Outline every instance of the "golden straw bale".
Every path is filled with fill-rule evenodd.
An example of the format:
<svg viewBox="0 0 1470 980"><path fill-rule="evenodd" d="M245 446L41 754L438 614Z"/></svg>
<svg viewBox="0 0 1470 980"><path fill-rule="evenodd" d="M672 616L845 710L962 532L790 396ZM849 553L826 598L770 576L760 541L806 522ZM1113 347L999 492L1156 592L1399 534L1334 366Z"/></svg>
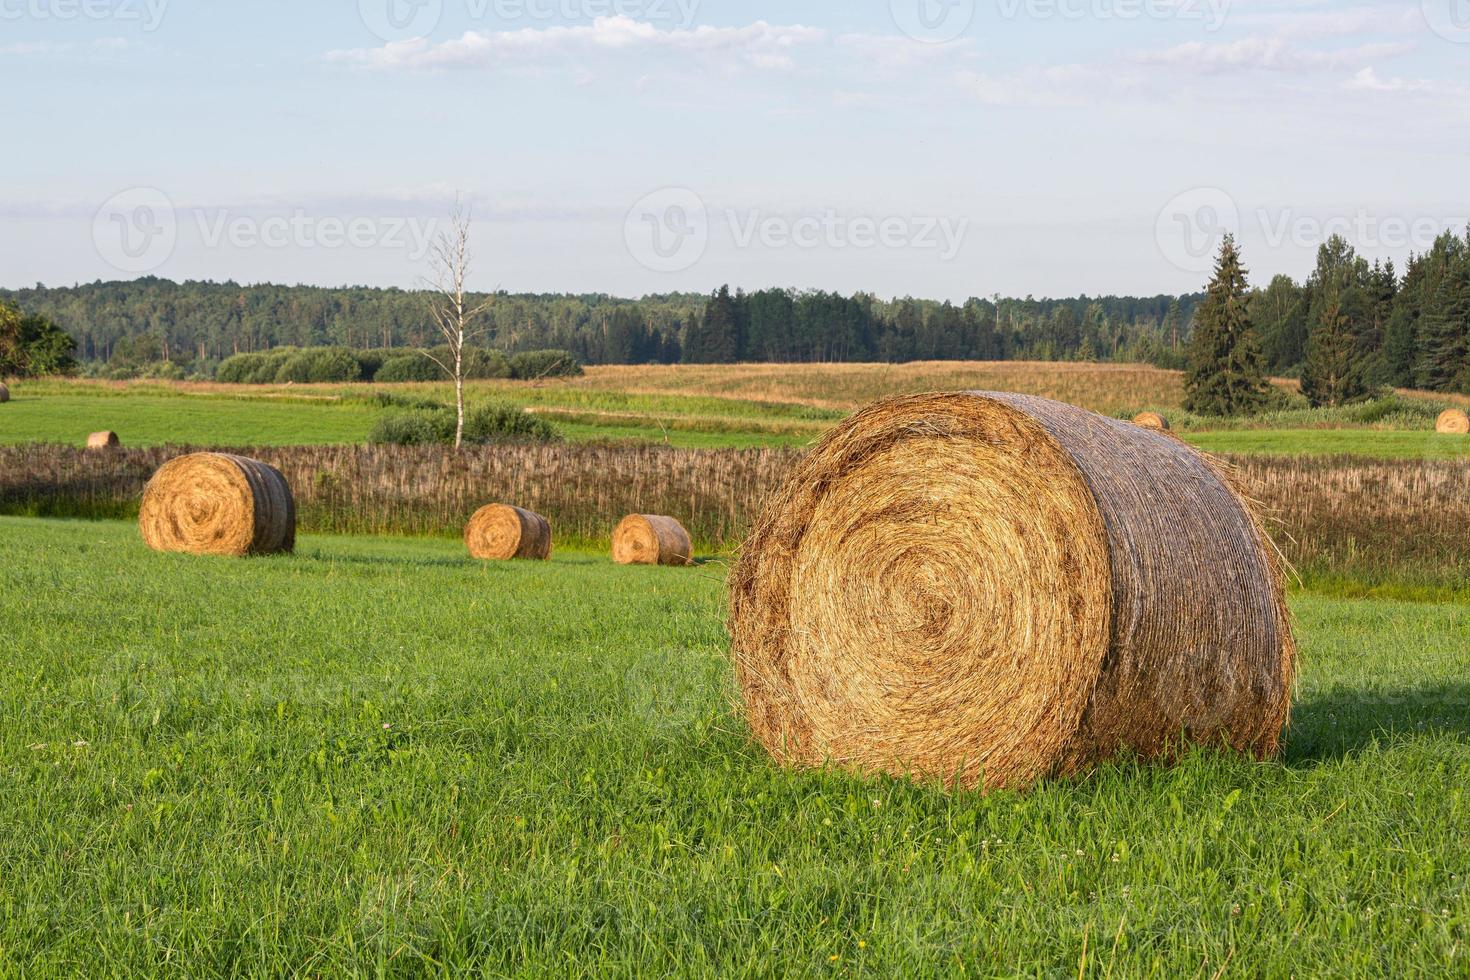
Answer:
<svg viewBox="0 0 1470 980"><path fill-rule="evenodd" d="M1445 434L1465 434L1470 433L1470 418L1465 411L1457 409L1450 409L1443 412L1437 419L1436 431Z"/></svg>
<svg viewBox="0 0 1470 980"><path fill-rule="evenodd" d="M88 437L87 444L87 449L100 449L115 448L120 446L120 440L116 433L111 431L92 432Z"/></svg>
<svg viewBox="0 0 1470 980"><path fill-rule="evenodd" d="M1226 744L1265 758L1275 752L1288 717L1295 655L1280 569L1263 531L1247 506L1204 457L1173 437L1035 396L974 392L919 395L881 401L825 435L769 500L731 576L731 626L735 666L753 735L777 760L802 767L836 763L861 771L940 779L952 786L1021 787L1045 776L1074 774L1118 752L1168 758L1182 742Z"/></svg>
<svg viewBox="0 0 1470 980"><path fill-rule="evenodd" d="M689 533L674 517L635 514L624 518L614 531L612 541L612 557L618 564L672 565L679 566L692 564L692 543Z"/></svg>
<svg viewBox="0 0 1470 980"><path fill-rule="evenodd" d="M1164 431L1169 431L1171 426L1167 418L1158 413L1146 411L1136 416L1133 420L1134 424L1144 427Z"/></svg>
<svg viewBox="0 0 1470 980"><path fill-rule="evenodd" d="M144 542L154 550L207 555L247 556L292 552L295 543L296 515L293 496L285 478L277 469L254 459L222 453L205 452L174 458L158 469L145 487L140 513L140 526Z"/></svg>
<svg viewBox="0 0 1470 980"><path fill-rule="evenodd" d="M474 558L488 560L532 559L545 560L550 558L552 550L552 537L550 525L546 518L534 512L510 505L494 504L482 508L474 514L466 526L464 536L469 552Z"/></svg>

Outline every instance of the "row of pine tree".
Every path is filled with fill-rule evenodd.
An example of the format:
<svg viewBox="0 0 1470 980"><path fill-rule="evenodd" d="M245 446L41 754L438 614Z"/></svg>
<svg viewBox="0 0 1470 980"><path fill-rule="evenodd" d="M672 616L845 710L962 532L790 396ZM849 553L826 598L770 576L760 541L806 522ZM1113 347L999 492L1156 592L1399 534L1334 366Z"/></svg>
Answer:
<svg viewBox="0 0 1470 980"><path fill-rule="evenodd" d="M600 294L495 294L482 344L511 352L552 348L568 350L588 364L951 360L1113 360L1206 371L1217 359L1207 354L1220 313L1214 299L1223 274L1230 293L1229 330L1249 334L1238 363L1225 359L1222 371L1301 377L1303 393L1316 405L1341 405L1390 386L1470 392L1470 236L1443 235L1425 253L1410 256L1402 276L1392 262L1370 264L1339 236L1320 246L1315 268L1302 284L1279 274L1262 288L1252 288L1235 242L1229 243L1235 266L1219 270L1207 293L1174 297L972 298L961 305L909 297L884 300L870 294L768 289L747 293L722 287L710 295L667 294L627 300ZM95 372L125 376L161 362L202 377L229 355L288 346L419 347L435 342L422 294L400 290L144 280L0 291L0 300L55 321L77 341L77 356Z"/></svg>
<svg viewBox="0 0 1470 980"><path fill-rule="evenodd" d="M1188 408L1205 414L1237 414L1260 409L1268 395L1267 372L1300 375L1302 392L1314 406L1341 406L1389 387L1412 387L1435 391L1470 391L1470 236L1442 235L1428 252L1411 256L1402 279L1391 262L1369 264L1337 235L1319 248L1316 269L1301 287L1286 276L1276 276L1264 290L1252 291L1234 237L1226 236L1206 296L1196 312L1188 355Z"/></svg>

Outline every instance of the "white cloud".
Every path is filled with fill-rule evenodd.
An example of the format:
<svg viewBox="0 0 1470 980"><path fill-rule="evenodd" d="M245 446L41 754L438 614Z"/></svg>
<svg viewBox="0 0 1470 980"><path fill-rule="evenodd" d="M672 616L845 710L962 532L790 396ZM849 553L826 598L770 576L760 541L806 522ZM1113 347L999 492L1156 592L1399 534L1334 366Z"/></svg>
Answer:
<svg viewBox="0 0 1470 980"><path fill-rule="evenodd" d="M1465 86L1449 84L1428 79L1413 79L1401 77L1381 77L1373 67L1364 67L1344 83L1343 87L1350 91L1395 94L1415 94L1450 95L1462 98L1470 94L1470 89Z"/></svg>
<svg viewBox="0 0 1470 980"><path fill-rule="evenodd" d="M1138 79L1130 74L1098 65L1065 64L1045 67L1030 67L1005 75L994 75L968 70L955 72L952 78L962 91L988 105L1005 106L1046 106L1053 107L1086 105L1096 100L1136 91L1140 88Z"/></svg>
<svg viewBox="0 0 1470 980"><path fill-rule="evenodd" d="M792 68L792 52L800 46L825 41L826 31L797 25L782 26L760 21L741 27L702 26L691 29L665 29L624 16L599 17L589 25L547 27L495 32L468 31L458 39L435 44L427 40L392 43L379 48L329 52L327 61L382 69L489 68L528 63L550 57L604 51L651 51L680 52L712 58L733 60L761 68Z"/></svg>
<svg viewBox="0 0 1470 980"><path fill-rule="evenodd" d="M839 35L835 40L836 47L870 63L874 63L883 68L906 68L941 61L957 55L967 55L972 45L967 41L958 41L947 44L920 43L905 35L854 34Z"/></svg>
<svg viewBox="0 0 1470 980"><path fill-rule="evenodd" d="M1396 3L1358 6L1331 10L1311 10L1291 9L1289 5L1279 6L1273 3L1272 9L1257 13L1239 12L1237 23L1247 26L1268 29L1272 35L1307 40L1317 40L1366 34L1379 35L1399 35L1423 33L1424 20L1418 4ZM1312 8L1317 4L1303 4Z"/></svg>
<svg viewBox="0 0 1470 980"><path fill-rule="evenodd" d="M45 56L111 52L124 50L133 46L133 42L121 37L105 37L83 44L68 42L16 42L6 45L0 45L0 56L24 57L29 56Z"/></svg>
<svg viewBox="0 0 1470 980"><path fill-rule="evenodd" d="M1350 69L1366 67L1372 62L1409 53L1415 47L1409 42L1372 43L1333 50L1322 50L1295 45L1283 38L1256 38L1220 43L1188 42L1161 51L1136 54L1133 60L1140 64L1183 68L1207 72L1260 71L1299 72Z"/></svg>

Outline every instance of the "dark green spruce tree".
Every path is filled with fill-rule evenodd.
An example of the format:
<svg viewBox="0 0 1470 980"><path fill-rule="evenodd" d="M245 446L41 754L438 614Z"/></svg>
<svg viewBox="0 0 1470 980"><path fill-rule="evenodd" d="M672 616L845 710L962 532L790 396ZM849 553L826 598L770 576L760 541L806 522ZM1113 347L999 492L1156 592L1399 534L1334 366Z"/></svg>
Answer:
<svg viewBox="0 0 1470 980"><path fill-rule="evenodd" d="M1470 254L1460 253L1439 281L1432 297L1432 303L1424 313L1419 325L1420 351L1416 374L1421 387L1437 391L1470 391Z"/></svg>
<svg viewBox="0 0 1470 980"><path fill-rule="evenodd" d="M1246 414L1260 410L1267 402L1268 386L1260 344L1249 316L1247 272L1241 265L1240 255L1233 236L1227 234L1222 242L1213 278L1207 287L1206 295L1195 314L1185 382L1187 410L1199 414L1224 416Z"/></svg>
<svg viewBox="0 0 1470 980"><path fill-rule="evenodd" d="M1350 322L1335 296L1325 300L1317 323L1313 324L1308 339L1307 351L1302 373L1301 391L1314 407L1336 407L1365 396L1367 392L1359 342Z"/></svg>

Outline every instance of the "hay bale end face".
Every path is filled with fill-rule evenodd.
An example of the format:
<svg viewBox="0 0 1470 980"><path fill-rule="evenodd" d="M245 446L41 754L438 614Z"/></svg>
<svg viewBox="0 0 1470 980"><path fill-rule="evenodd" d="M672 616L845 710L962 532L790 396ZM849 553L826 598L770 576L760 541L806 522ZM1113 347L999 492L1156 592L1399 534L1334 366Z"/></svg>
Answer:
<svg viewBox="0 0 1470 980"><path fill-rule="evenodd" d="M1163 431L1169 431L1171 426L1167 418L1157 412L1142 412L1133 419L1134 424L1143 427Z"/></svg>
<svg viewBox="0 0 1470 980"><path fill-rule="evenodd" d="M227 454L205 452L175 458L158 469L145 488L140 513L140 527L145 544L158 551L231 556L264 555L290 552L294 549L296 522L295 503L286 479L277 469L254 459Z"/></svg>
<svg viewBox="0 0 1470 980"><path fill-rule="evenodd" d="M120 440L116 433L111 431L94 432L88 436L87 449L100 449L115 448L120 446Z"/></svg>
<svg viewBox="0 0 1470 980"><path fill-rule="evenodd" d="M1288 715L1295 656L1279 567L1257 520L1206 459L1172 437L1039 397L974 392L887 399L859 413L825 436L768 502L731 577L731 650L753 735L778 761L803 767L835 763L861 771L939 779L952 786L1021 787L1047 776L1073 774L1122 751L1168 759L1182 742L1224 744L1265 758L1275 752Z"/></svg>
<svg viewBox="0 0 1470 980"><path fill-rule="evenodd" d="M466 546L473 558L484 560L510 560L515 559L548 560L552 551L552 536L549 521L544 517L531 511L508 505L494 504L482 508L474 514L466 526L464 534Z"/></svg>
<svg viewBox="0 0 1470 980"><path fill-rule="evenodd" d="M1442 434L1455 434L1459 435L1470 434L1470 415L1460 409L1448 409L1437 418L1436 431Z"/></svg>
<svg viewBox="0 0 1470 980"><path fill-rule="evenodd" d="M612 542L612 557L616 563L627 564L684 566L692 564L692 540L686 529L675 518L656 515L630 515L622 520L614 531Z"/></svg>
<svg viewBox="0 0 1470 980"><path fill-rule="evenodd" d="M8 388L4 383L0 383L0 404L6 403L10 401L10 393Z"/></svg>

